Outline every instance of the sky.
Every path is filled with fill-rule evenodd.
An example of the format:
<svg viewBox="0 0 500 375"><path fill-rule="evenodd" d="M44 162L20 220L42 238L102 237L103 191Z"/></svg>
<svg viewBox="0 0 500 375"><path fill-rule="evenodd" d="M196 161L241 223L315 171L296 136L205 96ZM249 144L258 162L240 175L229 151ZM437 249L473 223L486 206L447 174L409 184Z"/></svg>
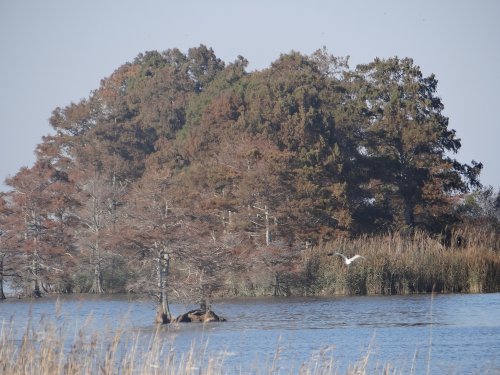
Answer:
<svg viewBox="0 0 500 375"><path fill-rule="evenodd" d="M120 66L144 51L177 48L184 52L201 44L212 47L218 57L227 62L233 62L240 54L250 61L248 71L265 69L281 55L294 50L308 55L323 47L336 56L350 56L350 66L371 62L374 58L411 57L425 75L435 74L438 80L438 93L444 104L444 114L450 118L449 127L456 130L463 146L455 157L461 162L470 163L473 159L484 164L481 181L486 186L500 187L499 148L500 128L496 114L500 101L500 0L422 0L418 1L398 0L310 0L306 1L284 0L221 1L119 0L0 0L0 191L9 189L2 182L24 166L31 166L35 160L34 151L44 135L52 133L48 120L53 110L88 97L91 91L99 87L100 80L108 76Z"/></svg>

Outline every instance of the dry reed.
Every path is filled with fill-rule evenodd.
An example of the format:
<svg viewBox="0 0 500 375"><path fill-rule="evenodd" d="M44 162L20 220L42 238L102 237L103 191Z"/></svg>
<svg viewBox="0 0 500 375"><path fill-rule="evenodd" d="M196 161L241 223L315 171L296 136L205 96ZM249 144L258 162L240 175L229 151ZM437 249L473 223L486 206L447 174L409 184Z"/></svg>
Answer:
<svg viewBox="0 0 500 375"><path fill-rule="evenodd" d="M284 349L279 343L274 354L266 363L242 364L240 371L225 365L226 353L208 354L208 341L201 345L194 344L185 352L176 352L173 346L166 344L160 329L156 330L148 340L121 329L117 329L109 332L97 331L92 326L91 316L84 325L72 335L65 331L66 322L60 321L56 320L46 319L35 325L29 321L21 336L15 332L13 322L3 322L0 327L0 375L24 375L28 374L45 375L109 375L113 374L134 375L215 375L223 374L274 375L283 374L314 375L328 375L339 374L339 363L335 361L333 347L325 348L309 360L295 368L283 368L281 358ZM359 360L349 365L344 374L350 375L375 374L403 374L392 367L390 363L381 365L371 363L371 343L365 354L361 355Z"/></svg>
<svg viewBox="0 0 500 375"><path fill-rule="evenodd" d="M62 327L58 327L53 321L43 322L36 329L30 322L20 340L16 338L12 328L12 323L3 323L0 334L0 375L18 375L33 374L46 375L71 374L88 375L101 374L105 375L112 374L134 375L155 374L175 375L182 374L222 374L223 357L206 358L202 348L194 346L186 353L177 354L166 349L163 344L163 340L158 336L158 332L151 337L148 346L137 336L133 337L122 330L118 329L110 336L102 332L95 332L88 326L82 327L71 339Z"/></svg>
<svg viewBox="0 0 500 375"><path fill-rule="evenodd" d="M339 239L320 247L309 250L304 262L316 257L320 266L317 272L315 294L329 295L348 294L363 294L374 295L428 293L434 291L440 293L480 293L500 291L500 245L497 234L485 233L468 229L452 235L451 246L444 246L442 242L422 232L416 232L410 235L397 233L380 236L366 236L355 239ZM330 257L325 254L336 251L349 255L360 254L367 258L358 261L349 266L345 265L340 257Z"/></svg>

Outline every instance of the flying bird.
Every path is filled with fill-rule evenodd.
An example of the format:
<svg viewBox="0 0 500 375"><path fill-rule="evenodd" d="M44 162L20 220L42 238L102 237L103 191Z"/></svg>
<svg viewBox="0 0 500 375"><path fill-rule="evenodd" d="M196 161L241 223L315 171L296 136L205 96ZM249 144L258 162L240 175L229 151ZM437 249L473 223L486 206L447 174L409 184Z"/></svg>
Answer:
<svg viewBox="0 0 500 375"><path fill-rule="evenodd" d="M353 257L349 258L343 254L336 252L334 253L328 253L327 255L329 256L338 255L342 257L344 261L345 264L349 266L349 265L357 259L362 258L362 259L366 259L366 258L358 254L354 255Z"/></svg>

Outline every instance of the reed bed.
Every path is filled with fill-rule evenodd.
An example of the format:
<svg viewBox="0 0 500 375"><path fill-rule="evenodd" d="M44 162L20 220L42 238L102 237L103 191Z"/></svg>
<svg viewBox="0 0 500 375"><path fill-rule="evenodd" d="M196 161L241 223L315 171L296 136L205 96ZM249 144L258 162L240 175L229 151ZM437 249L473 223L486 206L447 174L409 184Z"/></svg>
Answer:
<svg viewBox="0 0 500 375"><path fill-rule="evenodd" d="M377 295L427 293L433 292L444 293L483 293L500 291L500 246L498 234L467 229L453 234L449 246L445 246L441 241L422 232L415 232L410 235L399 233L376 236L366 236L355 239L338 239L326 245L308 250L304 255L302 261L305 270L311 262L318 265L310 283L311 287L305 294L335 295L348 294ZM337 251L350 256L361 253L366 259L359 260L347 267L339 256L326 256L331 251Z"/></svg>
<svg viewBox="0 0 500 375"><path fill-rule="evenodd" d="M188 352L180 353L174 351L156 331L147 344L137 336L133 337L125 331L117 330L110 337L102 332L94 332L91 326L83 327L69 339L66 331L51 320L36 327L30 323L20 339L13 331L13 324L3 322L0 333L0 375L24 375L28 374L47 375L93 375L97 374L108 375L112 374L135 375L157 374L174 375L204 375L235 374L235 370L225 368L226 353L208 355L206 344L199 345L193 344ZM277 347L273 357L263 365L258 363L250 366L246 365L236 373L252 375L275 375L279 374L322 375L339 374L338 367L330 351L325 350L310 360L294 369L283 369L280 365L280 354L283 348ZM349 367L344 374L399 374L390 364L371 366L370 359L370 350L365 354L360 356L360 360Z"/></svg>
<svg viewBox="0 0 500 375"><path fill-rule="evenodd" d="M136 375L147 374L163 374L167 375L188 374L222 374L223 357L206 358L202 348L194 346L186 353L176 353L168 350L161 339L155 334L146 345L137 336L133 337L122 330L117 330L110 337L106 333L93 331L91 327L84 327L70 339L64 330L51 322L36 328L32 325L28 326L21 339L16 339L12 329L12 325L4 324L0 333L0 375L22 375L26 374L53 375L77 374L81 375L110 374Z"/></svg>

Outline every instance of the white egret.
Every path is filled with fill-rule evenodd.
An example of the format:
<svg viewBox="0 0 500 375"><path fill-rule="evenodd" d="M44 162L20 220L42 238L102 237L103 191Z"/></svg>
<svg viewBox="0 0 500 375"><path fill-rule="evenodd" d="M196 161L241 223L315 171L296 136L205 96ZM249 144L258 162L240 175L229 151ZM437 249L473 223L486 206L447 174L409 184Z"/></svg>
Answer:
<svg viewBox="0 0 500 375"><path fill-rule="evenodd" d="M329 253L327 254L328 256L337 255L341 256L343 259L345 264L349 266L351 263L360 258L365 259L366 259L365 257L358 254L354 255L353 257L349 258L343 254L336 252L334 253Z"/></svg>

